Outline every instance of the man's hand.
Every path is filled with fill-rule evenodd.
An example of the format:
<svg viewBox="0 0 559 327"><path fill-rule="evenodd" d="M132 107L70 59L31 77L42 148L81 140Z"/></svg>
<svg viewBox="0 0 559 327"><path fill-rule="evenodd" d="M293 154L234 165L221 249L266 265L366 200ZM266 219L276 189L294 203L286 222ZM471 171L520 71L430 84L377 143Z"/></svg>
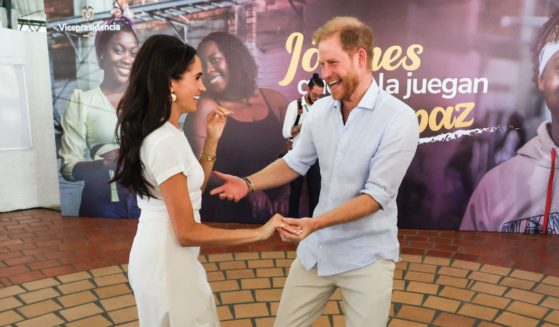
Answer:
<svg viewBox="0 0 559 327"><path fill-rule="evenodd" d="M275 214L274 217L278 217L278 215L281 219L281 223L280 225L276 227L276 229L282 240L282 241L287 242L299 242L299 236L302 232L300 227L295 225L290 225L283 222L286 218L279 214Z"/></svg>
<svg viewBox="0 0 559 327"><path fill-rule="evenodd" d="M300 132L301 128L302 125L298 124L300 125L293 126L291 129L291 134L292 136L296 136Z"/></svg>
<svg viewBox="0 0 559 327"><path fill-rule="evenodd" d="M314 224L314 220L311 218L301 218L297 219L291 218L283 218L284 225L278 229L279 234L282 240L286 242L300 242L315 230Z"/></svg>
<svg viewBox="0 0 559 327"><path fill-rule="evenodd" d="M238 202L243 198L249 193L249 189L247 185L244 180L236 176L225 174L215 171L214 170L214 175L224 181L224 184L210 191L210 195L218 195L220 199Z"/></svg>

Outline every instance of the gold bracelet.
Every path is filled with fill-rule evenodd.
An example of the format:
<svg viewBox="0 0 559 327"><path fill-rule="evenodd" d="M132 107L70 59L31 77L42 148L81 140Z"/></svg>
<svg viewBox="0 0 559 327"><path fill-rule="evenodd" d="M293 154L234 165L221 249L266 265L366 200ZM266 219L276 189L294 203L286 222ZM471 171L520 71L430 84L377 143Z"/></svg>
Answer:
<svg viewBox="0 0 559 327"><path fill-rule="evenodd" d="M254 190L253 186L251 182L248 178L249 177L241 177L242 179L246 184L249 190L249 194L250 193L254 192Z"/></svg>
<svg viewBox="0 0 559 327"><path fill-rule="evenodd" d="M205 153L202 153L200 157L200 161L204 161L215 162L216 160L216 156L215 154L213 155Z"/></svg>

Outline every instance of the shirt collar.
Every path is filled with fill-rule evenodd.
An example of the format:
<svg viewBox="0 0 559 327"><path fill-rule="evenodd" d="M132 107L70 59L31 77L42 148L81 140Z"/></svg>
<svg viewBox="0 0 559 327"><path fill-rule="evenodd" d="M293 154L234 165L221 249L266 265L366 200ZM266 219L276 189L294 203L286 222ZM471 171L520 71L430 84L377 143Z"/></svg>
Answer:
<svg viewBox="0 0 559 327"><path fill-rule="evenodd" d="M363 96L361 100L357 105L356 108L363 108L365 109L374 110L377 100L379 96L380 90L374 78L373 78L371 84ZM339 101L334 101L334 108L341 108L341 102Z"/></svg>

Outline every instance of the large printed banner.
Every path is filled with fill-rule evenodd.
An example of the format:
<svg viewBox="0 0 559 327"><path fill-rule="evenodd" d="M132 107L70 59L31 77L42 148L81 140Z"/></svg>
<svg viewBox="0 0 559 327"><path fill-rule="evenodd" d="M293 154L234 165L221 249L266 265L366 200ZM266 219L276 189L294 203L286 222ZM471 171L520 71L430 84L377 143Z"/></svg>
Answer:
<svg viewBox="0 0 559 327"><path fill-rule="evenodd" d="M140 212L134 196L118 185L109 183L118 149L114 134L116 122L115 108L126 86L126 80L137 49L148 36L159 33L174 35L197 48L205 68L206 97L237 112L229 121L219 146L215 170L240 176L250 175L279 157L285 143L282 127L287 104L305 93L307 80L316 72L320 73L317 48L312 43L312 32L332 16L356 16L371 26L375 35L375 46L372 60L375 81L383 88L408 104L416 111L421 131L418 151L398 193L399 228L485 230L515 232L557 232L559 196L546 186L554 184L551 151L554 146L544 120L552 120L542 93L534 84L531 45L550 13L548 1L541 1L525 5L523 0L392 1L388 0L189 0L158 2L147 0L116 1L108 0L87 1L87 5L69 0L46 0L54 104L63 215L120 218L137 218ZM274 212L287 213L289 190L287 186L264 192L256 192L239 203L225 202L204 194L201 218L205 221L262 223ZM195 152L200 154L205 134L204 116L206 107L186 117L183 123L186 136ZM309 215L305 200L301 200L301 215ZM220 183L211 179L207 192Z"/></svg>

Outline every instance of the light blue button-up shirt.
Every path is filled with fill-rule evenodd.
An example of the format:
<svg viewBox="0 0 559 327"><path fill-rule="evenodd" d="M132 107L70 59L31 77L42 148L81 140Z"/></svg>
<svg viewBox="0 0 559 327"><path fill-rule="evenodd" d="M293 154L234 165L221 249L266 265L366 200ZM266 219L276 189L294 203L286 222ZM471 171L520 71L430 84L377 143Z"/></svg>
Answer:
<svg viewBox="0 0 559 327"><path fill-rule="evenodd" d="M300 243L297 250L298 257L307 270L317 267L318 275L323 276L338 274L367 266L379 258L383 258L395 261L399 261L399 245L397 237L397 213L396 198L400 184L409 166L417 148L419 134L418 121L414 111L404 103L383 90L381 90L374 80L359 103L352 111L344 125L341 110L341 102L335 100L330 96L316 101L308 115L300 133L300 139L292 151L283 157L288 166L303 176L316 160L320 159L321 189L319 202L312 216L316 217L341 205L347 201L362 194L368 194L381 205L381 209L374 213L351 222L332 226L319 230L311 234Z"/></svg>

